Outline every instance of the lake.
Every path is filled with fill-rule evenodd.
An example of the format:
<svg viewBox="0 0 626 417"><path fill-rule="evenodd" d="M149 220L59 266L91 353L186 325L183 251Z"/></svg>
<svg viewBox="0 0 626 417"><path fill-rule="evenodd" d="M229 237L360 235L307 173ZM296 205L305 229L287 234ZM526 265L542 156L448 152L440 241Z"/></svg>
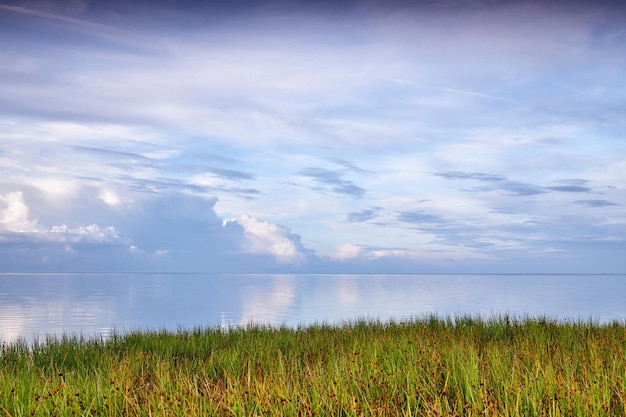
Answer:
<svg viewBox="0 0 626 417"><path fill-rule="evenodd" d="M388 320L402 320L434 314L444 318L461 314L487 318L502 314L523 318L543 316L560 320L592 320L603 323L626 320L626 275L280 275L160 274L0 274L0 341L12 342L20 338L30 341L50 335L70 334L107 338L113 329L119 332L143 329L169 329L219 326L224 328L255 323L294 327L319 323L339 323L360 318Z"/></svg>

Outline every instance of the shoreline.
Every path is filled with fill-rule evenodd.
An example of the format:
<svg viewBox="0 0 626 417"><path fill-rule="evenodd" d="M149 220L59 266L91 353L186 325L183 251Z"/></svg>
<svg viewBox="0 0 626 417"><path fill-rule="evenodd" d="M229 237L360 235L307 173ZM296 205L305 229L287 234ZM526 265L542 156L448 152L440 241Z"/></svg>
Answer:
<svg viewBox="0 0 626 417"><path fill-rule="evenodd" d="M357 320L341 325L323 324L298 328L250 326L227 330L199 328L175 332L159 331L115 335L107 342L75 338L53 339L29 348L24 344L4 345L0 351L0 405L7 415L49 414L66 415L189 415L355 415L405 416L414 415L623 415L626 410L626 323L598 324L587 322L560 323L544 318L518 320L505 316L485 320L460 316L453 321L434 317L403 322Z"/></svg>

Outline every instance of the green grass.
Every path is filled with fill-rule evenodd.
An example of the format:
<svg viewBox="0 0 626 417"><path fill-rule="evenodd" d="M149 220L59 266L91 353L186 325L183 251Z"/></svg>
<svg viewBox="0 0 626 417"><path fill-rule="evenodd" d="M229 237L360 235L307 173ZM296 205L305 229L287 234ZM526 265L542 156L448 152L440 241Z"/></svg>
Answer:
<svg viewBox="0 0 626 417"><path fill-rule="evenodd" d="M217 328L172 332L141 332L114 336L108 341L67 337L28 344L18 342L0 347L0 416L262 416L626 416L626 326L622 323L602 325L591 322L562 323L540 318L517 320L501 317L485 320L462 317L444 320L433 317L404 322L356 321L339 326L319 325L295 329L252 326L224 331Z"/></svg>

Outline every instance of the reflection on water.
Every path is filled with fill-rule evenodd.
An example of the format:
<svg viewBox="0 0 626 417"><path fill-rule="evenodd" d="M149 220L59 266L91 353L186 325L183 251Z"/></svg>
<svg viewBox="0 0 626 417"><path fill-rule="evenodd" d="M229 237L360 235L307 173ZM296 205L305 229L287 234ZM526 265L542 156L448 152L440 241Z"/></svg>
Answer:
<svg viewBox="0 0 626 417"><path fill-rule="evenodd" d="M590 319L602 322L626 320L626 305L621 297L626 293L626 276L620 275L287 275L123 274L0 274L0 341L10 342L22 337L29 341L50 334L59 335L65 333L107 337L113 329L120 331L143 329L170 329L215 326L227 327L252 323L294 326L323 322L336 323L357 318L388 319L405 319L433 314L443 317L465 314L487 317L505 313L517 316L545 316L567 320Z"/></svg>
<svg viewBox="0 0 626 417"><path fill-rule="evenodd" d="M240 324L244 321L247 323L268 323L270 324L280 322L281 318L293 316L298 313L295 312L297 289L297 277L289 275L279 275L267 277L269 279L258 278L248 281L246 285L242 287L241 302L241 312L236 321Z"/></svg>

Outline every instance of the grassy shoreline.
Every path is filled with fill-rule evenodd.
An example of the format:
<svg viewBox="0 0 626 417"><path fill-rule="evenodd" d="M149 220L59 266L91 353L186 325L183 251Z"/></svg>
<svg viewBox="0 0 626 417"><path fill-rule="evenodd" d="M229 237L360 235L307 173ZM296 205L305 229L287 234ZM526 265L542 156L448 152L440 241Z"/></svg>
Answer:
<svg viewBox="0 0 626 417"><path fill-rule="evenodd" d="M225 331L217 328L172 332L139 332L114 336L108 341L67 337L29 345L18 342L0 347L0 415L11 416L45 415L68 416L256 416L475 416L609 416L626 415L626 327L624 323L598 324L591 322L563 323L540 318L518 320L502 317L486 320L464 317L446 320L433 317L402 322L357 321L338 326L318 325L295 329L252 326Z"/></svg>

